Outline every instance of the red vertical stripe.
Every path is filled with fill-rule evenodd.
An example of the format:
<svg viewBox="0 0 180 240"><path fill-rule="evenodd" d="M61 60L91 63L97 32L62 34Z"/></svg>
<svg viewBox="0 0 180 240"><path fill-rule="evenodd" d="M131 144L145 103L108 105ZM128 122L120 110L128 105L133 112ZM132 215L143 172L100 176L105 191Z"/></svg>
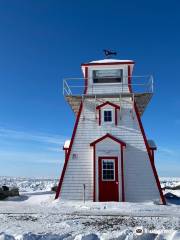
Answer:
<svg viewBox="0 0 180 240"><path fill-rule="evenodd" d="M118 123L117 108L115 108L115 125L119 124Z"/></svg>
<svg viewBox="0 0 180 240"><path fill-rule="evenodd" d="M96 147L94 144L93 149L93 172L94 176L93 181L93 199L94 203L96 200Z"/></svg>
<svg viewBox="0 0 180 240"><path fill-rule="evenodd" d="M125 195L124 180L124 163L123 150L123 146L121 146L121 170L122 180L121 178L122 184L122 202L126 201L125 200Z"/></svg>
<svg viewBox="0 0 180 240"><path fill-rule="evenodd" d="M101 109L99 109L99 127L101 124Z"/></svg>

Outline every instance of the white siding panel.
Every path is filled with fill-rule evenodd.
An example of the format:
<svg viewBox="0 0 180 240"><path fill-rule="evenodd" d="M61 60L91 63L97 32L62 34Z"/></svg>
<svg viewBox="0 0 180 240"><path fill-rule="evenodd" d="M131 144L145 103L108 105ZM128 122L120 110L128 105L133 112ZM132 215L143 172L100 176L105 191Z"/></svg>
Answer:
<svg viewBox="0 0 180 240"><path fill-rule="evenodd" d="M83 184L86 184L86 200L93 200L93 149L90 145L90 143L108 133L109 133L125 142L128 145L124 151L124 169L125 191L125 195L126 201L138 202L142 201L159 199L159 192L157 187L152 169L142 134L141 133L135 113L133 114L134 120L130 112L133 108L130 99L126 99L126 101L121 102L121 110L118 114L118 127L114 124L98 126L97 114L95 110L96 106L100 104L104 101L112 101L112 97L111 99L96 99L96 103L94 99L85 99L80 119L76 133L65 175L61 190L60 197L63 199L78 200L82 200L83 194ZM99 154L103 155L104 151L108 155L106 151L110 145L110 150L118 151L117 146L109 140L105 143L99 143ZM113 102L120 105L120 101L117 97ZM73 154L77 154L77 158L73 158ZM120 177L121 175L120 168L119 170Z"/></svg>

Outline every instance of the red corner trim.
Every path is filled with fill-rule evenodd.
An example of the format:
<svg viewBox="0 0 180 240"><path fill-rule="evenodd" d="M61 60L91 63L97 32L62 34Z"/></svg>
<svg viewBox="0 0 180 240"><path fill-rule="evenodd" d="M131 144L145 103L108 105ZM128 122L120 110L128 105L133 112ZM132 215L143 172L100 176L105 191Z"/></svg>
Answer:
<svg viewBox="0 0 180 240"><path fill-rule="evenodd" d="M128 83L129 91L132 92L131 81L131 72L130 65L128 65Z"/></svg>
<svg viewBox="0 0 180 240"><path fill-rule="evenodd" d="M86 94L88 86L88 67L85 67L85 85L84 94Z"/></svg>
<svg viewBox="0 0 180 240"><path fill-rule="evenodd" d="M96 140L91 143L90 142L90 146L93 146L99 142L107 138L109 138L122 145L122 146L126 146L126 143L121 140L118 139L108 133L107 134Z"/></svg>
<svg viewBox="0 0 180 240"><path fill-rule="evenodd" d="M151 152L153 164L154 164L154 150L151 149Z"/></svg>
<svg viewBox="0 0 180 240"><path fill-rule="evenodd" d="M131 61L127 62L111 62L107 63L109 62L105 63L82 63L81 66L89 66L104 65L124 65L131 64L135 64L135 62L134 61Z"/></svg>
<svg viewBox="0 0 180 240"><path fill-rule="evenodd" d="M122 180L121 178L122 186L121 185L122 188L122 202L125 202L125 194L124 179L124 161L123 150L123 146L121 146L121 173L122 177L121 175Z"/></svg>
<svg viewBox="0 0 180 240"><path fill-rule="evenodd" d="M119 124L118 123L118 119L117 109L117 107L115 110L115 125Z"/></svg>
<svg viewBox="0 0 180 240"><path fill-rule="evenodd" d="M101 109L99 109L99 127L101 124Z"/></svg>
<svg viewBox="0 0 180 240"><path fill-rule="evenodd" d="M78 113L75 124L72 135L68 151L65 158L65 162L63 168L59 182L56 193L55 198L56 200L59 197L63 181L66 170L70 155L73 143L74 143L74 141L77 129L81 114L83 106L82 100L81 102ZM88 68L86 68L85 71L85 78L87 81L88 77ZM88 92L87 91L87 82L85 82L85 88L84 93Z"/></svg>
<svg viewBox="0 0 180 240"><path fill-rule="evenodd" d="M105 106L105 105L109 105L115 108L120 109L120 106L117 105L108 101L106 101L106 102L102 104L97 106L96 109L99 109Z"/></svg>
<svg viewBox="0 0 180 240"><path fill-rule="evenodd" d="M93 176L94 174L93 179L93 200L95 203L96 199L96 147L94 144L93 149Z"/></svg>
<svg viewBox="0 0 180 240"><path fill-rule="evenodd" d="M159 179L154 163L150 148L146 137L144 129L142 123L137 107L135 102L134 101L134 106L136 114L139 124L141 131L141 132L143 136L147 151L149 156L150 162L154 175L156 182L160 195L161 199L163 204L166 205L165 197L164 197L161 187Z"/></svg>

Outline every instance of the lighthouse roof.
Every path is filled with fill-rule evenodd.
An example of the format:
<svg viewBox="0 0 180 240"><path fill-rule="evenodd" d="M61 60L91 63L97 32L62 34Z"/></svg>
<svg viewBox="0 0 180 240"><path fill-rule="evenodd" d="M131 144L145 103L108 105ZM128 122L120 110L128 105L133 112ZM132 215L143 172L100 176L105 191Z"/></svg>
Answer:
<svg viewBox="0 0 180 240"><path fill-rule="evenodd" d="M134 63L134 61L130 60L125 60L111 59L105 59L101 60L97 60L89 62L91 63L115 63L113 62L118 63L130 63L128 62Z"/></svg>
<svg viewBox="0 0 180 240"><path fill-rule="evenodd" d="M101 59L103 60L99 60L89 61L91 62L81 64L82 66L87 65L101 65L116 64L134 64L134 61L132 60L127 60L111 59Z"/></svg>

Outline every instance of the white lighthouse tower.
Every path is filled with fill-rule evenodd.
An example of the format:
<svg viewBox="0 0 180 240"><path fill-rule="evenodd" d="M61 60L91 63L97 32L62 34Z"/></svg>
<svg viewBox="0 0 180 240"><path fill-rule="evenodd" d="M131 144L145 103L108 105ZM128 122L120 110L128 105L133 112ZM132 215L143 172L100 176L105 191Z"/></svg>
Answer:
<svg viewBox="0 0 180 240"><path fill-rule="evenodd" d="M123 60L105 59L98 61L94 61L87 63L81 65L84 77L83 79L65 79L63 82L63 90L65 98L70 105L76 116L74 128L70 142L65 144L64 148L65 152L65 160L56 194L56 197L65 200L82 200L85 195L86 200L99 201L116 201L139 202L158 200L165 205L165 200L161 188L154 162L154 151L156 147L153 141L148 141L142 124L141 117L153 94L153 80L152 76L148 76L140 77L132 75L134 65L134 61L130 60Z"/></svg>

